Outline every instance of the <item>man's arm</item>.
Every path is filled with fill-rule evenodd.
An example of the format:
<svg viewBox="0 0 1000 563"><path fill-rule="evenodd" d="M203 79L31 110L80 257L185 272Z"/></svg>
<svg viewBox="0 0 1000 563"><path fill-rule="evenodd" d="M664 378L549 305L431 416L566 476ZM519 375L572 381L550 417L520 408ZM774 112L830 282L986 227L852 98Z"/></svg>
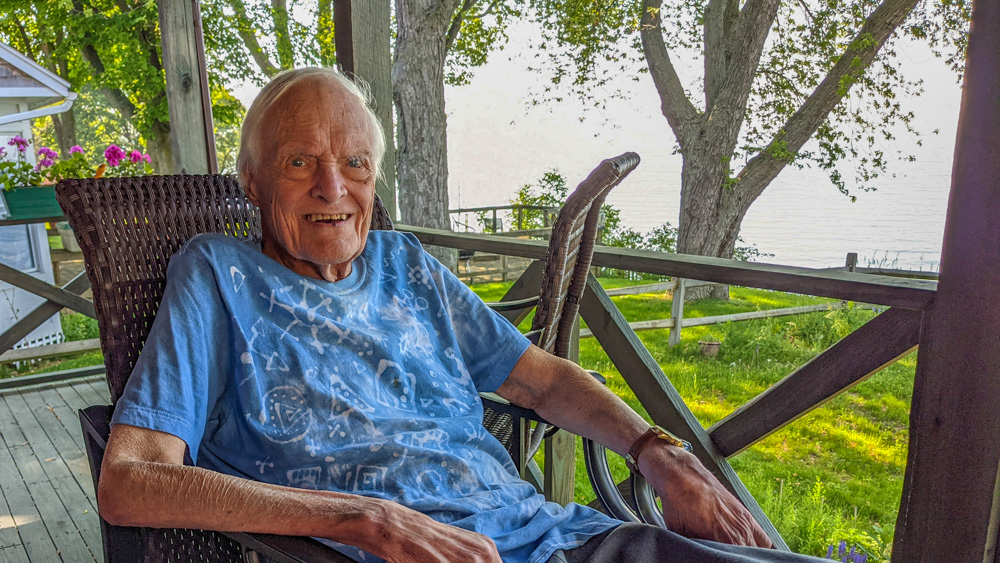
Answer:
<svg viewBox="0 0 1000 563"><path fill-rule="evenodd" d="M524 354L497 393L511 402L534 410L545 419L560 427L599 442L623 457L637 438L649 428L649 424L625 404L622 400L574 363L554 356L532 346ZM737 544L771 547L770 540L746 509L691 453L656 439L644 451L638 462L641 472L660 495L667 525L672 530L688 536Z"/></svg>
<svg viewBox="0 0 1000 563"><path fill-rule="evenodd" d="M176 527L322 537L360 548L392 562L413 561L500 561L495 545L485 536L436 522L427 516L392 502L335 492L302 490L256 482L182 464L186 443L173 435L119 423L112 429L103 463L98 493L99 510L102 517L115 526Z"/></svg>

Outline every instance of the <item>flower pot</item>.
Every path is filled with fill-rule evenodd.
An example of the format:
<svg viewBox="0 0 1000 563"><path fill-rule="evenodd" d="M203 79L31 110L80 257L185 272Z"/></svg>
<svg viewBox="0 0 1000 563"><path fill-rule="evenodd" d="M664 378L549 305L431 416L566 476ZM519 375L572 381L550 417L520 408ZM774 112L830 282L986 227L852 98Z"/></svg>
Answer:
<svg viewBox="0 0 1000 563"><path fill-rule="evenodd" d="M74 232L68 222L57 222L55 225L63 244L63 248L67 251L72 252L80 252L81 250L75 237Z"/></svg>
<svg viewBox="0 0 1000 563"><path fill-rule="evenodd" d="M698 341L699 349L702 355L709 357L717 357L718 353L721 346L721 342L713 341Z"/></svg>

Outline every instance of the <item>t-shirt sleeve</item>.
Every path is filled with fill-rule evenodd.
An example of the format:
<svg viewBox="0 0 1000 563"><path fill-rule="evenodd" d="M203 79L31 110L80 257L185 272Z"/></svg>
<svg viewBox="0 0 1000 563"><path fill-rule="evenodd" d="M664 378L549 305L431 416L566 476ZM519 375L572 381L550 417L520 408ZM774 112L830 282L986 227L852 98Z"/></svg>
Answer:
<svg viewBox="0 0 1000 563"><path fill-rule="evenodd" d="M126 424L172 434L187 443L191 460L197 461L198 448L204 434L209 415L224 387L226 374L230 373L229 356L225 351L231 341L229 317L211 267L204 259L186 254L182 251L172 258L168 267L167 283L163 299L137 363L116 406L111 424Z"/></svg>
<svg viewBox="0 0 1000 563"><path fill-rule="evenodd" d="M436 281L442 289L442 299L447 303L450 320L463 359L477 389L481 392L494 392L509 376L514 366L531 344L507 319L487 306L473 291L433 257L425 252L425 259Z"/></svg>

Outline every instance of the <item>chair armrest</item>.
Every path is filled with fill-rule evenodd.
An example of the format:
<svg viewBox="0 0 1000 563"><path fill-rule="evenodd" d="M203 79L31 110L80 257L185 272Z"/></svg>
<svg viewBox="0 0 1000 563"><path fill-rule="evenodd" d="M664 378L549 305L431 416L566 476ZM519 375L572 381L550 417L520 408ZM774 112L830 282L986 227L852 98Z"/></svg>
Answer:
<svg viewBox="0 0 1000 563"><path fill-rule="evenodd" d="M539 416L535 411L513 404L497 394L488 392L480 393L480 398L482 399L484 406L496 411L520 418L548 424L546 420Z"/></svg>
<svg viewBox="0 0 1000 563"><path fill-rule="evenodd" d="M276 563L313 563L317 562L356 563L356 560L345 555L311 537L231 532L223 532L224 535L241 545L245 552L250 552L247 560L254 563L254 553L263 557L256 560L261 563L268 561Z"/></svg>
<svg viewBox="0 0 1000 563"><path fill-rule="evenodd" d="M517 311L536 306L540 300L539 296L534 296L525 299L496 302L487 302L486 305L492 309L499 312L504 312Z"/></svg>

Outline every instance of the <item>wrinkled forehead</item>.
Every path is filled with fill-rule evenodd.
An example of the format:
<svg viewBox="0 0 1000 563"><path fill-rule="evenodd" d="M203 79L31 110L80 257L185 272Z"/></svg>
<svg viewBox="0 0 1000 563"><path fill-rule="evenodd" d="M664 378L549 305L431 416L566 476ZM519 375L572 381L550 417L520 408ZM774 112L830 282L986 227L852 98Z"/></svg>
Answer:
<svg viewBox="0 0 1000 563"><path fill-rule="evenodd" d="M272 149L289 142L297 141L310 134L319 134L331 137L335 142L365 145L357 148L371 149L372 129L362 102L334 79L322 77L315 77L296 84L278 98L265 114L260 132L265 143L271 144Z"/></svg>

